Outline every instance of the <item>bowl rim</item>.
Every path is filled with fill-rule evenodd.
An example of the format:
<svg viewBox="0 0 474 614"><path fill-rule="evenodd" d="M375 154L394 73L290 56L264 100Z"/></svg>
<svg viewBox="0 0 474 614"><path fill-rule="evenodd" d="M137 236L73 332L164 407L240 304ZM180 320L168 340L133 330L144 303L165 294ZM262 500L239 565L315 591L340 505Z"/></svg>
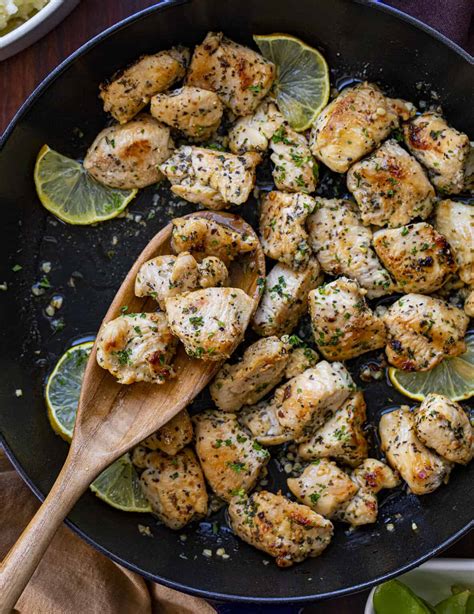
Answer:
<svg viewBox="0 0 474 614"><path fill-rule="evenodd" d="M26 36L42 23L45 21L64 4L71 0L50 0L47 4L38 10L33 16L29 18L23 23L4 35L0 35L0 49L6 49Z"/></svg>

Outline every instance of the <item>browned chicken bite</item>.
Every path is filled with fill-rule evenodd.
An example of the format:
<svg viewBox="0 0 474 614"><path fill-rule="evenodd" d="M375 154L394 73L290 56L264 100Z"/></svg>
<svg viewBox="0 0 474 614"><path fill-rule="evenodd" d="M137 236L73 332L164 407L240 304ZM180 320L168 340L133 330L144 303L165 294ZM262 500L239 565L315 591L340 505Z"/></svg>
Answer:
<svg viewBox="0 0 474 614"><path fill-rule="evenodd" d="M468 285L474 285L474 205L448 200L444 200L437 205L436 210L435 225L437 230L446 237L454 254L459 269L458 274L462 281Z"/></svg>
<svg viewBox="0 0 474 614"><path fill-rule="evenodd" d="M270 158L274 165L273 172L273 177L277 190L310 194L316 190L318 167L312 156L306 137L302 134L296 132L285 124L275 131L270 142L270 148L272 152Z"/></svg>
<svg viewBox="0 0 474 614"><path fill-rule="evenodd" d="M266 100L260 104L252 115L247 115L238 119L229 132L229 148L234 153L239 154L251 151L263 152L267 150L270 140L275 132L280 128L284 121L283 117L273 102Z"/></svg>

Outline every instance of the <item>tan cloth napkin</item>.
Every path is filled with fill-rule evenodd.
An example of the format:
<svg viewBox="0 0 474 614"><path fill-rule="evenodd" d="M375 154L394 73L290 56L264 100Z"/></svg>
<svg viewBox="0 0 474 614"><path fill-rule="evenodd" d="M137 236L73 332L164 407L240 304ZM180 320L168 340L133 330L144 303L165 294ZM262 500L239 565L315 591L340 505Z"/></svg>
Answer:
<svg viewBox="0 0 474 614"><path fill-rule="evenodd" d="M215 614L215 610L203 600L189 596L156 584L147 582L141 577L119 566L81 540L67 526L61 526L38 568L17 604L16 610L24 614ZM39 503L8 461L0 447L0 558L4 557L38 508Z"/></svg>

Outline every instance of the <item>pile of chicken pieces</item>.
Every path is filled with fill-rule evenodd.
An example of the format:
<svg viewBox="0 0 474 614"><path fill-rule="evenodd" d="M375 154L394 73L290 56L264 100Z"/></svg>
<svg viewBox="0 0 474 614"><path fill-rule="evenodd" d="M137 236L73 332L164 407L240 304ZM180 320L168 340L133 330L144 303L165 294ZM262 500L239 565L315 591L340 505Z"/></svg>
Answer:
<svg viewBox="0 0 474 614"><path fill-rule="evenodd" d="M152 313L125 313L100 330L97 360L123 384L144 381L159 384L174 376L172 362L179 340L192 358L225 362L209 388L215 406L190 418L186 409L134 450L133 463L142 470L140 481L154 511L165 525L176 530L209 513L208 488L229 506L230 525L240 538L274 557L282 568L320 554L332 539L335 519L355 527L377 521L377 492L400 484L400 475L414 494L432 493L446 479L455 463L466 464L472 459L473 435L469 420L461 405L432 393L414 411L404 406L382 416L379 427L381 448L389 464L370 457L365 428L366 404L343 361L383 347L390 365L407 370L430 370L446 357L463 354L469 317L474 315L474 208L446 197L466 190L470 141L436 112L417 113L412 103L387 97L377 86L366 82L344 89L320 114L308 135L291 130L270 94L277 67L253 50L229 40L222 33L209 33L192 54L182 46L141 58L100 87L104 108L117 122L99 133L84 159L84 167L101 183L116 188L141 188L166 179L177 196L215 211L244 204L255 189L256 167L269 153L275 189L261 195L259 234L265 256L275 262L262 284L259 305L241 289L228 287L231 262L256 249L256 240L203 217L173 219L172 254L155 258L143 264L136 278L135 295L155 299L158 309ZM261 489L258 485L271 455L266 448L289 442L295 443L304 471L286 482L296 501ZM319 163L345 176L352 200L316 197ZM304 314L309 313L318 354L291 334ZM241 342L249 325L261 338L247 348L238 362L226 362ZM366 300L395 294L403 294L381 316ZM222 151L205 145L215 137L224 117L231 125ZM464 311L444 299L453 287L465 293ZM323 284L325 273L334 280Z"/></svg>

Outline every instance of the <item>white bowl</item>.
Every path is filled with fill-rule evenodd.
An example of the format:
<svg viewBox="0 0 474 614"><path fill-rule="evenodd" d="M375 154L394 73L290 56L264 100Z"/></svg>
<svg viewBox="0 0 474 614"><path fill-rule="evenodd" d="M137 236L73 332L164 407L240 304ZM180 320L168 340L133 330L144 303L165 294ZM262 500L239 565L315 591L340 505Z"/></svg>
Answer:
<svg viewBox="0 0 474 614"><path fill-rule="evenodd" d="M78 4L79 0L50 0L48 4L41 9L33 16L25 22L6 34L0 37L0 61L1 61L15 54L34 43L46 34L64 19L71 11Z"/></svg>
<svg viewBox="0 0 474 614"><path fill-rule="evenodd" d="M451 585L456 584L466 585L472 587L474 584L474 559L460 559L438 558L428 562L398 578L402 582L408 586L418 595L433 605L446 598L451 595ZM364 614L375 614L375 610L373 606L373 596L375 589L372 589L369 595L364 612Z"/></svg>

